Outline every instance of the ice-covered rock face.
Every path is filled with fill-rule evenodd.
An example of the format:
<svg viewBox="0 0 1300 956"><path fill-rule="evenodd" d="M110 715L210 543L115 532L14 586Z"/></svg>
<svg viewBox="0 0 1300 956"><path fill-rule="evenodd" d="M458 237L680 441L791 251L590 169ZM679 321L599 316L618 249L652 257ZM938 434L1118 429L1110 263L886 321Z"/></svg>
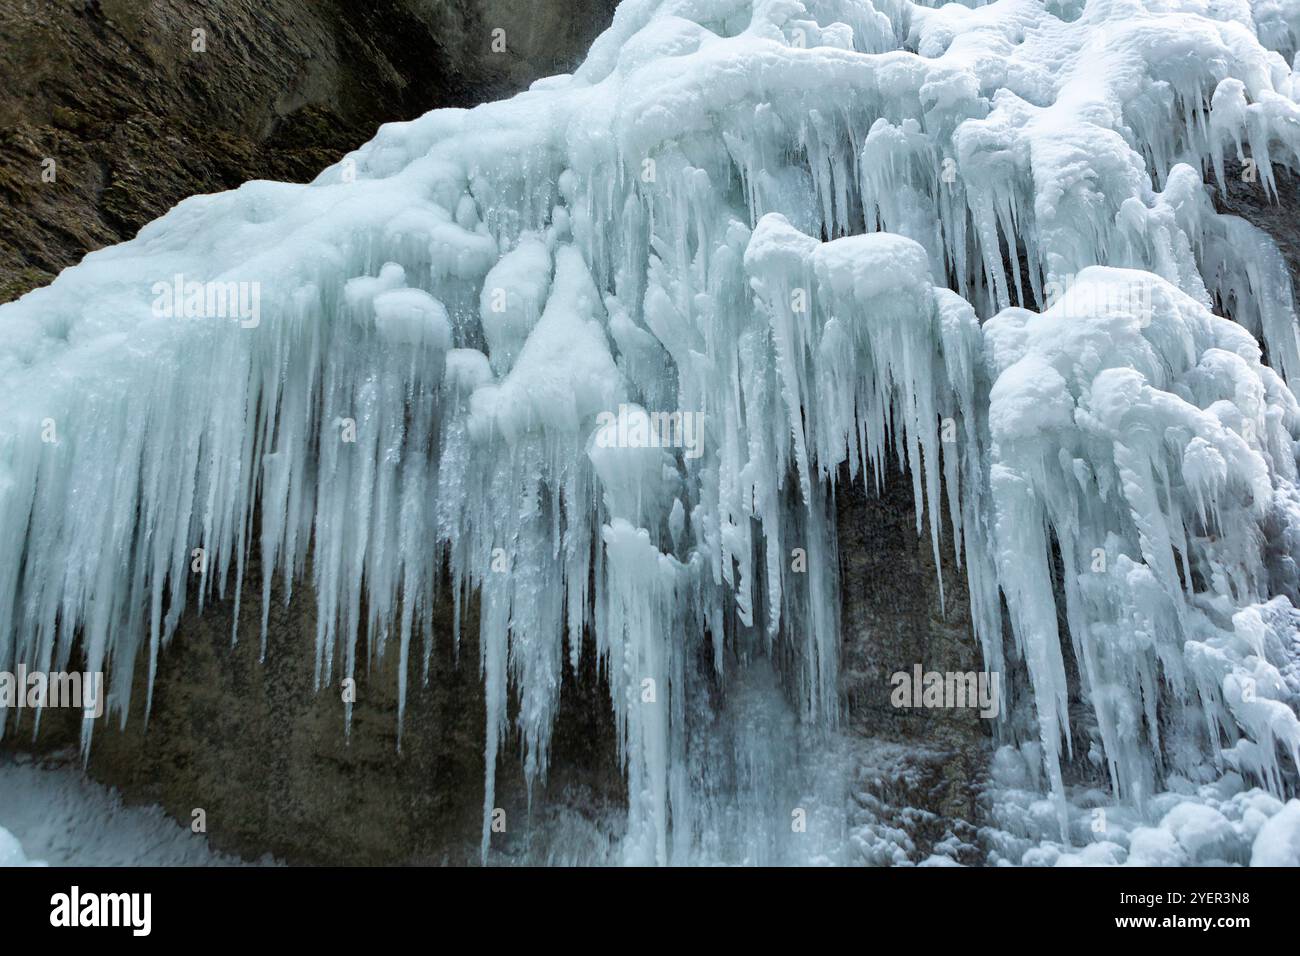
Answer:
<svg viewBox="0 0 1300 956"><path fill-rule="evenodd" d="M839 717L835 481L876 479L891 455L907 463L934 548L953 547L967 572L975 634L992 672L1023 658L1036 732L1003 715L998 733L1047 771L1064 839L1070 823L1060 765L1070 742L1064 653L1075 656L1096 749L1116 798L1140 806L1175 773L1199 781L1230 769L1279 794L1292 785L1300 738L1294 707L1300 503L1294 486L1300 353L1288 279L1273 244L1242 221L1214 213L1197 173L1248 155L1265 190L1275 164L1300 165L1300 84L1288 66L1297 20L1286 6L1126 0L931 8L891 0L626 0L582 67L508 101L394 125L307 187L262 183L186 201L131 242L102 252L0 313L0 539L16 543L0 555L0 669L61 667L80 649L90 671L112 665L112 710L122 712L142 643L151 669L189 599L242 591L244 559L256 547L267 576L310 577L320 601L317 683L334 684L394 640L404 666L416 640L431 643L431 609L446 566L457 602L478 591L488 723L484 845L490 840L496 754L513 713L529 777L544 775L562 668L591 634L610 676L630 794L626 858L658 863L693 859L710 810L693 767L719 720L698 689L697 662L750 689L729 719L775 754L795 745L753 702L791 697L806 728L831 730ZM748 660L777 661L784 688L741 679ZM1059 593L1070 635L1057 634Z"/></svg>

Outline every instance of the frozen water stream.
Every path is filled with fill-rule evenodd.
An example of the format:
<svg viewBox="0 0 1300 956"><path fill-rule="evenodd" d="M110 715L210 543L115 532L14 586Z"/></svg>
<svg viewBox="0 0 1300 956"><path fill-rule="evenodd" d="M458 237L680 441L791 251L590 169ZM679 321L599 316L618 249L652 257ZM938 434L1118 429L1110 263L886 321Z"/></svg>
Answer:
<svg viewBox="0 0 1300 956"><path fill-rule="evenodd" d="M1009 0L934 9L904 0L627 0L574 74L540 81L528 93L392 126L308 186L256 181L225 195L196 196L145 228L135 240L89 256L52 284L0 309L0 668L60 669L83 653L87 669L111 672L110 714L124 715L137 660L152 681L158 654L192 599L310 580L319 603L315 669L320 687L337 685L391 645L404 661L456 636L432 631L434 602L481 597L480 666L488 695L483 850L487 857L498 751L513 726L530 781L545 774L562 670L593 636L611 685L630 806L619 856L628 862L852 862L851 761L841 763L836 480L877 482L890 455L908 464L921 534L963 564L972 608L972 636L990 672L1025 673L996 729L998 786L1029 795L999 858L1016 862L1044 841L1124 861L1139 823L1212 801L1231 830L1220 844L1178 841L1219 823L1167 824L1185 863L1207 846L1247 863L1251 838L1273 825L1294 847L1300 758L1300 346L1290 282L1276 247L1246 222L1215 213L1201 177L1223 179L1225 159L1250 159L1261 189L1273 189L1275 168L1300 169L1300 77L1289 64L1300 36L1295 0ZM628 439L649 422L703 422L700 446ZM1079 831L1078 815L1101 802L1129 821L1103 839ZM1102 796L1072 791L1068 766L1087 759L1105 774ZM1071 726L1067 670L1078 670L1084 726ZM792 811L802 808L822 822L793 845ZM698 692L708 660L721 703ZM630 408L620 439L602 416ZM258 554L266 577L250 580L246 559Z"/></svg>

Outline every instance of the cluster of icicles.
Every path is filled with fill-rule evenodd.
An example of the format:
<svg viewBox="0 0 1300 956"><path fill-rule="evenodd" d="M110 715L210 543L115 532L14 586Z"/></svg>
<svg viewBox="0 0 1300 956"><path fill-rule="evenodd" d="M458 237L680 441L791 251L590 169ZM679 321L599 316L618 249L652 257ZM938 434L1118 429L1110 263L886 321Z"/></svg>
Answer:
<svg viewBox="0 0 1300 956"><path fill-rule="evenodd" d="M529 781L544 777L563 668L593 639L610 682L629 794L626 858L662 864L690 853L692 669L710 658L724 689L738 649L775 660L806 724L831 729L840 711L835 486L908 466L922 532L961 560L987 668L1028 673L995 733L1012 742L1029 727L1061 808L1070 742L1066 654L1072 654L1116 798L1142 802L1169 773L1232 769L1279 792L1300 763L1300 728L1282 670L1296 642L1300 497L1295 484L1300 347L1287 272L1271 240L1243 221L1216 213L1200 177L1241 160L1265 199L1274 195L1274 165L1300 165L1300 79L1287 63L1300 33L1300 6L1270 3L1257 24L1249 4L1192 0L1001 0L979 8L854 0L626 0L582 67L507 101L393 125L307 187L264 182L184 202L129 243L103 251L0 313L0 670L64 668L75 653L111 675L110 708L124 718L137 657L154 666L187 605L260 584L264 623L274 580L310 583L318 602L317 685L332 686L396 644L403 703L411 653L430 655L436 602L476 600L487 709L486 853L498 753L514 721ZM260 322L160 315L150 305L157 282L244 283L260 297ZM703 424L698 447L628 440L672 412ZM246 581L245 563L256 554L264 577Z"/></svg>

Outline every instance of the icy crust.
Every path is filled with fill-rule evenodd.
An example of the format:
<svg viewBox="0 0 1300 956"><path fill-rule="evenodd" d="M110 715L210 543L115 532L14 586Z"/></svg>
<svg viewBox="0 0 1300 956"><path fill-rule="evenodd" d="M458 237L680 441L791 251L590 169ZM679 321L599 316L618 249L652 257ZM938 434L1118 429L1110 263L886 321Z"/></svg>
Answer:
<svg viewBox="0 0 1300 956"><path fill-rule="evenodd" d="M118 792L86 778L75 766L53 761L38 764L20 756L0 761L0 866L239 866L245 862L209 848L206 837L169 817L160 806L126 806ZM251 865L276 865L269 854Z"/></svg>
<svg viewBox="0 0 1300 956"><path fill-rule="evenodd" d="M990 865L1063 866L1141 866L1145 867L1246 865L1300 867L1300 800L1283 801L1257 788L1247 788L1240 775L1232 771L1212 783L1197 785L1177 774L1169 776L1169 789L1151 797L1143 808L1115 801L1112 793L1083 787L1070 793L1067 842L1058 833L1057 806L1034 787L1033 770L1023 753L1010 746L1000 748L993 760L989 824L980 828L978 838Z"/></svg>
<svg viewBox="0 0 1300 956"><path fill-rule="evenodd" d="M1300 408L1277 374L1261 363L1258 343L1241 327L1210 314L1194 300L1149 274L1094 267L1083 271L1070 295L1041 314L1008 308L984 325L985 355L995 382L990 393L991 485L1000 584L1007 601L1016 642L1028 665L1053 791L1061 797L1060 742L1068 739L1067 684L1049 563L1025 559L1057 547L1071 643L1115 794L1142 805L1166 772L1191 774L1203 762L1229 766L1282 791L1277 747L1300 767L1300 723L1290 705L1294 695L1278 668L1292 663L1298 616L1284 595L1296 593L1293 557L1271 562L1263 529L1270 524L1293 525L1299 517L1295 457ZM1107 295L1116 288L1133 289L1149 309L1118 308ZM1202 747L1165 746L1160 735L1183 737L1190 731L1204 742Z"/></svg>
<svg viewBox="0 0 1300 956"><path fill-rule="evenodd" d="M1224 157L1253 160L1263 189L1274 189L1270 159L1294 166L1300 139L1292 69L1279 55L1256 42L1250 10L1243 4L1090 2L1071 23L1057 21L1032 0L1004 1L971 11L913 9L907 44L940 65L960 66L971 90L939 104L919 120L882 115L871 127L860 154L862 203L869 222L919 239L949 268L956 287L984 312L989 307L1049 302L1083 267L1099 263L1150 269L1208 305L1247 288L1261 310L1277 302L1285 317L1263 327L1264 341L1293 387L1300 369L1290 285L1273 271L1272 254L1257 255L1255 242L1233 243L1233 233L1249 227L1221 224L1210 210L1189 223L1193 211L1208 207L1198 185L1169 190L1180 163L1212 168L1222 184ZM1265 42L1277 42L1275 30L1262 35ZM1172 228L1161 220L1182 217Z"/></svg>
<svg viewBox="0 0 1300 956"><path fill-rule="evenodd" d="M1263 233L1212 210L1200 175L1249 158L1268 191L1276 164L1299 165L1292 5L1119 0L1053 4L1006 0L976 8L855 0L625 0L582 68L507 101L393 125L307 187L262 183L184 202L129 243L101 252L0 312L0 539L16 544L0 554L0 670L61 668L82 651L87 669L112 671L110 709L123 719L140 649L151 668L187 606L261 584L264 628L274 577L311 583L317 598L316 684L330 687L395 646L403 664L433 646L432 615L445 567L457 610L477 594L488 731L483 841L488 849L498 751L514 723L529 779L543 779L563 668L593 639L609 676L630 795L627 860L754 859L718 776L711 734L732 734L731 786L763 767L787 768L839 719L838 560L832 504L839 479L879 481L891 457L911 470L920 531L963 561L986 666L1030 679L1010 688L998 735L1036 750L1063 837L1071 826L1061 763L1082 734L1118 800L1139 808L1170 779L1231 771L1279 796L1295 787L1296 401L1300 351L1285 265ZM256 293L256 314L212 315L202 293L218 282ZM725 700L760 660L780 674L729 718ZM1073 660L1090 714L1079 727L1067 722L1067 661ZM798 781L752 790L754 812L790 812L773 794L800 795ZM741 731L781 723L789 700L809 735ZM1059 584L1071 633L1063 657L1053 594ZM157 309L169 282L180 288L180 310ZM265 577L246 582L245 561L257 552Z"/></svg>
<svg viewBox="0 0 1300 956"><path fill-rule="evenodd" d="M1293 0L1251 0L1249 5L1259 40L1269 49L1278 51L1293 63L1296 52L1300 52L1300 4Z"/></svg>
<svg viewBox="0 0 1300 956"><path fill-rule="evenodd" d="M37 861L29 860L23 850L21 843L8 831L0 826L0 867L19 867L44 866L44 861Z"/></svg>

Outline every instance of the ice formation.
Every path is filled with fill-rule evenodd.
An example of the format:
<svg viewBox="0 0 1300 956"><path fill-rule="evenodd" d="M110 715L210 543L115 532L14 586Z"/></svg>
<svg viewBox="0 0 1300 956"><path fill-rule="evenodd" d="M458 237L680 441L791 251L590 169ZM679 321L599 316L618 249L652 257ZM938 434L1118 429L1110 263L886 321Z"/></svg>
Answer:
<svg viewBox="0 0 1300 956"><path fill-rule="evenodd" d="M1288 0L1010 0L933 8L903 0L625 0L581 67L506 101L392 125L307 187L265 182L185 201L130 242L101 252L0 312L0 540L0 670L61 667L80 650L90 671L111 666L110 709L124 716L138 654L151 670L187 605L261 584L264 609L275 577L312 583L319 606L316 681L331 685L395 642L403 664L432 645L435 601L481 601L479 644L488 711L485 854L499 749L513 721L529 780L544 777L562 672L589 635L608 674L629 790L626 860L684 863L713 851L708 748L728 747L755 828L731 858L764 860L800 794L779 749L833 731L841 713L835 487L908 465L923 535L961 560L986 667L1026 677L995 735L1050 792L1048 840L1080 842L1063 770L1085 739L1117 806L1164 820L1173 794L1229 778L1252 787L1253 823L1296 837L1296 812L1282 807L1300 764L1297 456L1300 341L1287 270L1271 240L1248 223L1216 212L1205 188L1239 161L1271 195L1276 167L1300 168L1299 5ZM258 314L212 315L212 290L254 294ZM181 286L185 317L151 307L157 283ZM1154 852L1168 840L1132 831L1130 844ZM718 711L701 687L716 682L729 703ZM1087 713L1068 711L1072 671ZM1201 833L1206 814L1161 833ZM244 563L256 553L265 577L248 582Z"/></svg>
<svg viewBox="0 0 1300 956"><path fill-rule="evenodd" d="M0 828L0 867L40 866L43 861L29 861L24 852L20 842L7 830Z"/></svg>
<svg viewBox="0 0 1300 956"><path fill-rule="evenodd" d="M86 778L74 764L64 764L60 758L37 762L20 756L0 758L0 866L239 866L240 860L211 850L204 835L191 832L190 827L169 817L160 806L126 806L118 792ZM276 862L268 854L256 863L269 866Z"/></svg>

